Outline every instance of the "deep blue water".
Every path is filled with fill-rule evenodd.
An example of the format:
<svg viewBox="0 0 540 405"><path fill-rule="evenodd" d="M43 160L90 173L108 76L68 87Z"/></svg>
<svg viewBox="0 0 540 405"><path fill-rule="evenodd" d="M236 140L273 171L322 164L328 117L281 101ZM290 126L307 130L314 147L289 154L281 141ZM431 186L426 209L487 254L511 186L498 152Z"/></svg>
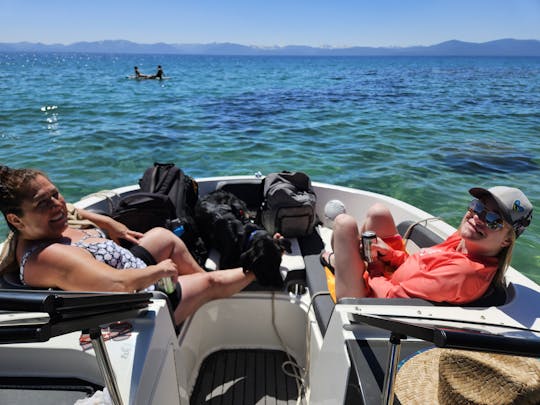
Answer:
<svg viewBox="0 0 540 405"><path fill-rule="evenodd" d="M71 202L95 191L135 183L152 161L174 161L192 176L265 173L286 169L306 171L313 179L380 192L405 200L457 226L469 199L467 190L472 186L512 185L522 188L536 206L540 206L540 58L396 57L237 57L130 55L37 54L0 54L0 163L16 167L32 166L46 171ZM512 265L540 282L540 220L536 220L519 240ZM160 63L169 79L161 82L128 80L136 64L143 73L153 73ZM6 234L2 223L0 233Z"/></svg>

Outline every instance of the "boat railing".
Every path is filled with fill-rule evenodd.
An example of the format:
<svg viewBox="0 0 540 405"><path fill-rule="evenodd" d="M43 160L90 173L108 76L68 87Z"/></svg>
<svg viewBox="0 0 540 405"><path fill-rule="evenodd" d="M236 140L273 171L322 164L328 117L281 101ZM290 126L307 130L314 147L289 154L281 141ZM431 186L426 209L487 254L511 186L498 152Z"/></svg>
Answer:
<svg viewBox="0 0 540 405"><path fill-rule="evenodd" d="M123 404L112 366L105 347L100 325L135 318L146 309L152 297L151 293L98 293L58 292L30 290L0 290L0 344L45 342L54 337L77 331L82 331L89 334L104 381L114 404Z"/></svg>

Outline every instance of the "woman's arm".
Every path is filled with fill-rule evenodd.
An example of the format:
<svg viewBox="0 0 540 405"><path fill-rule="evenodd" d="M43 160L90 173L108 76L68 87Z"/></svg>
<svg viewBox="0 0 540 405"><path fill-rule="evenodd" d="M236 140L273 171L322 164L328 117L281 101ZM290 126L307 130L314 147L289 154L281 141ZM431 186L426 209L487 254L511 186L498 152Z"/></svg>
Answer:
<svg viewBox="0 0 540 405"><path fill-rule="evenodd" d="M367 282L372 291L372 297L389 298L420 298L437 302L464 303L472 301L482 296L489 285L491 278L485 274L481 265L470 265L464 261L457 261L453 263L447 263L428 270L416 262L407 262L394 273L391 278L381 277L370 277Z"/></svg>
<svg viewBox="0 0 540 405"><path fill-rule="evenodd" d="M102 229L106 231L111 239L118 244L121 238L135 244L138 244L138 240L144 235L142 233L131 230L125 225L108 216L89 211L82 209L77 209L79 216L92 222Z"/></svg>
<svg viewBox="0 0 540 405"><path fill-rule="evenodd" d="M89 253L78 247L54 243L36 254L32 255L26 264L24 273L25 283L33 287L56 288L71 291L103 291L130 292L143 289L155 283L163 277L177 277L176 265L169 259L143 269L115 269L104 263L98 261Z"/></svg>

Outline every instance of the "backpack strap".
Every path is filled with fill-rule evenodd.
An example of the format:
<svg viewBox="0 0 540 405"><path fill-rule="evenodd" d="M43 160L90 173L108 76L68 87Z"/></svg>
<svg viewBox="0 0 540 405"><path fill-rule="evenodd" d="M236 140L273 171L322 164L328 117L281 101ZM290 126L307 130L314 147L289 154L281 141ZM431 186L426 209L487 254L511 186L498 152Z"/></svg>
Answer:
<svg viewBox="0 0 540 405"><path fill-rule="evenodd" d="M151 170L149 187L148 192L154 193L156 188L156 184L158 180L159 172L159 168L156 163L155 163L153 168Z"/></svg>
<svg viewBox="0 0 540 405"><path fill-rule="evenodd" d="M153 166L148 168L144 173L142 178L139 180L139 184L141 191L150 193L167 194L170 190L179 173L180 169L173 163L161 163L155 162Z"/></svg>
<svg viewBox="0 0 540 405"><path fill-rule="evenodd" d="M151 192L162 194L168 194L172 187L174 183L180 175L180 169L173 164L162 164L156 163L152 175L152 188Z"/></svg>

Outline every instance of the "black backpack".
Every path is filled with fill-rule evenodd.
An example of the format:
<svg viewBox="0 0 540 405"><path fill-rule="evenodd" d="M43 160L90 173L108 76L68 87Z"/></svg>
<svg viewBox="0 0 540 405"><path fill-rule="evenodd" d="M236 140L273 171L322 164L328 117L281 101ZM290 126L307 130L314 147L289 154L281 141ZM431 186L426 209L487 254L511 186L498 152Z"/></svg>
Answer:
<svg viewBox="0 0 540 405"><path fill-rule="evenodd" d="M154 163L154 165L146 170L142 177L139 181L139 185L142 192L155 193L169 196L176 211L176 217L181 218L187 216L193 217L194 209L198 199L198 184L193 178L187 175L178 167L173 163Z"/></svg>
<svg viewBox="0 0 540 405"><path fill-rule="evenodd" d="M156 163L146 170L139 181L140 191L126 196L119 200L113 210L112 217L132 229L141 232L145 232L156 226L164 227L176 232L182 239L198 263L202 265L207 258L207 250L200 236L193 218L194 208L198 198L198 185L196 181L185 173L173 163Z"/></svg>
<svg viewBox="0 0 540 405"><path fill-rule="evenodd" d="M317 222L316 209L316 196L311 186L310 178L304 172L295 172L283 171L279 173L273 173L266 176L263 182L263 201L260 212L260 219L261 223L268 232L272 233L279 232L285 237L296 237L308 235L312 233Z"/></svg>

